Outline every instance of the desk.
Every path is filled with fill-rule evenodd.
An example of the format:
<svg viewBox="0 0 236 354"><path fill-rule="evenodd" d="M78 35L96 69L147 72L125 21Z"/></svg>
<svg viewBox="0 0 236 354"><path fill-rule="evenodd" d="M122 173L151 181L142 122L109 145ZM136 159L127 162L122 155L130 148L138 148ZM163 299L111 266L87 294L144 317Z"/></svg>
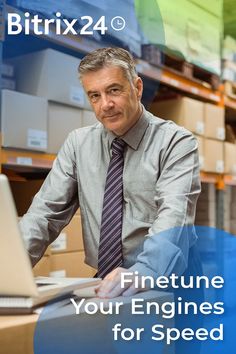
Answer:
<svg viewBox="0 0 236 354"><path fill-rule="evenodd" d="M38 319L38 315L34 314L30 315L10 316L0 316L0 354L33 354L33 340L35 325Z"/></svg>
<svg viewBox="0 0 236 354"><path fill-rule="evenodd" d="M68 342L70 344L76 339L78 333L82 338L82 347L92 344L96 346L96 350L93 354L101 353L106 354L119 353L116 348L114 352L114 342L110 332L108 339L108 332L115 323L120 322L125 323L126 327L131 323L130 327L135 324L135 328L143 325L143 315L130 316L131 298L120 297L112 300L115 302L121 301L125 303L121 308L121 316L111 315L103 315L99 312L93 315L87 315L83 309L79 315L75 315L75 308L69 301L67 305L60 308L55 311L51 311L45 314L45 310L40 316L36 314L29 315L7 316L0 316L0 354L34 354L33 343L35 339L36 347L43 337L42 343L46 341L57 341L61 340L64 344ZM169 293L154 291L149 291L137 294L133 297L144 299L144 301L155 301L160 304L169 301L173 301L173 295ZM159 315L155 315L155 321L169 326L173 326L173 319L164 319ZM91 352L89 350L74 351L72 347L59 353L77 353L86 354ZM173 346L164 347L159 353L164 354L173 354ZM103 301L102 299L94 298L92 299L87 299L84 304L92 301L98 304ZM48 354L47 350L43 349L36 349L36 353L44 354ZM69 338L62 338L65 329L73 339ZM49 353L58 354L58 348ZM37 330L35 330L37 323Z"/></svg>

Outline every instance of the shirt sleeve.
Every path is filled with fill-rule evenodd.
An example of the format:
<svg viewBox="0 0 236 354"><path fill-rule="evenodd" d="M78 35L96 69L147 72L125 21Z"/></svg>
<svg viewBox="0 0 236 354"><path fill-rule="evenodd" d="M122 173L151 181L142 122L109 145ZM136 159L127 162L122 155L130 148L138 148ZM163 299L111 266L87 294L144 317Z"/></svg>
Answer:
<svg viewBox="0 0 236 354"><path fill-rule="evenodd" d="M54 162L51 170L44 182L40 190L35 196L29 209L20 222L20 229L28 251L32 264L35 265L43 255L48 245L56 239L60 232L70 221L79 206L78 193L77 173L75 160L75 149L73 145L73 139L75 142L75 132L71 132L60 150L57 157Z"/></svg>
<svg viewBox="0 0 236 354"><path fill-rule="evenodd" d="M136 263L130 269L144 275L149 275L155 277L163 275L168 276L172 273L180 275L187 269L189 250L194 244L197 238L194 227L195 212L197 199L200 192L200 180L198 151L196 138L190 133L183 129L175 134L164 153L160 163L161 167L161 173L157 181L156 186L155 200L158 212L156 217L145 239L142 252L138 255Z"/></svg>

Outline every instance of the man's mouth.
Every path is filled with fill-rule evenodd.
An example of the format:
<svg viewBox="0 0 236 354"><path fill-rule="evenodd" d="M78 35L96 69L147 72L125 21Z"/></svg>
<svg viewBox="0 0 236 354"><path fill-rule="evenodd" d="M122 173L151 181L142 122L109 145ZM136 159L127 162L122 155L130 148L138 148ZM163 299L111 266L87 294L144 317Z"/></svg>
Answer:
<svg viewBox="0 0 236 354"><path fill-rule="evenodd" d="M104 119L111 119L116 118L119 114L120 113L116 113L112 114L104 116Z"/></svg>

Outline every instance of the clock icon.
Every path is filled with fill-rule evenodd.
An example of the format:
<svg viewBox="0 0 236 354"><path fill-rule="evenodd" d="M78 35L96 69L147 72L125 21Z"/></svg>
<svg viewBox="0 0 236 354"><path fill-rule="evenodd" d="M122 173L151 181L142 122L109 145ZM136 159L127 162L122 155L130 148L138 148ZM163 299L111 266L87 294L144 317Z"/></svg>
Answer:
<svg viewBox="0 0 236 354"><path fill-rule="evenodd" d="M112 18L111 22L111 26L115 31L119 31L123 30L126 24L125 20L124 18L120 16L115 16L117 17Z"/></svg>

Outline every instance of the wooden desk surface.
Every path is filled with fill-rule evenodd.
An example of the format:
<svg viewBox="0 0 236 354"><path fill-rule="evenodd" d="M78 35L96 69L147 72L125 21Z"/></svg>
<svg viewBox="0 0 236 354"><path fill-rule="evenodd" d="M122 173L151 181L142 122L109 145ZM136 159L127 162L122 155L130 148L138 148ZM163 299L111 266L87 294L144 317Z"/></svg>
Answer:
<svg viewBox="0 0 236 354"><path fill-rule="evenodd" d="M28 324L35 323L37 320L39 316L35 314L30 314L32 315L22 315L16 316L18 315L8 316L0 316L0 331L12 327L20 326Z"/></svg>
<svg viewBox="0 0 236 354"><path fill-rule="evenodd" d="M35 326L39 315L32 314L33 315L5 316L0 316L0 354L34 354L33 345L34 332Z"/></svg>

